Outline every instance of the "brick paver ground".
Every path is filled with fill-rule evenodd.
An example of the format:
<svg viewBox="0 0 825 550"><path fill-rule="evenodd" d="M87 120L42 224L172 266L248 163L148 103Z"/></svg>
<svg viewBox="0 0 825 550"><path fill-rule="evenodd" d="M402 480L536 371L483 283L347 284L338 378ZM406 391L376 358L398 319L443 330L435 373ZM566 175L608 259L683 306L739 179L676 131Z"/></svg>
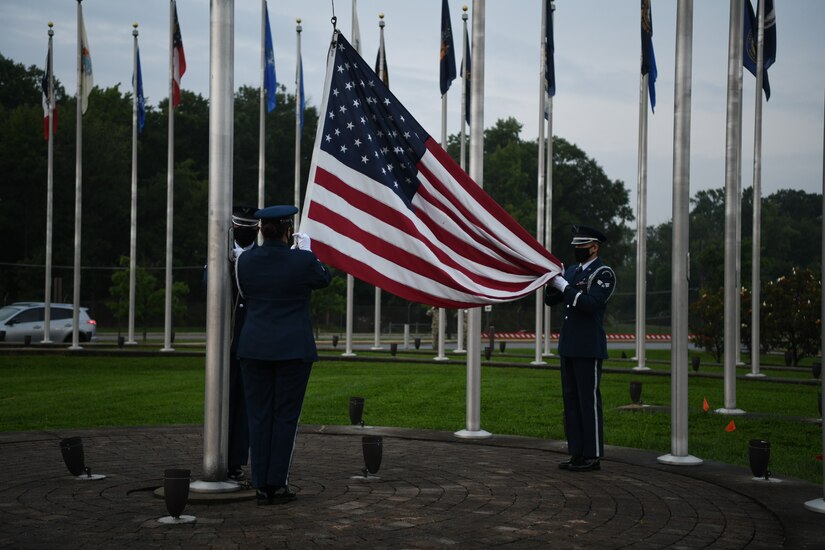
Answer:
<svg viewBox="0 0 825 550"><path fill-rule="evenodd" d="M573 473L555 467L564 456L561 442L498 435L486 440L460 440L449 433L418 430L332 426L304 426L299 434L291 481L299 498L284 506L257 506L254 500L205 504L190 503L184 512L198 519L189 525L163 525L156 520L167 514L163 500L155 495L167 467L190 468L198 480L203 460L203 434L200 426L167 426L163 427L0 433L0 547L19 548L234 548L245 547L298 548L330 547L399 548L649 548L825 548L825 516L804 509L804 501L822 496L822 487L787 479L780 483L755 482L747 470L713 462L690 468L659 465L653 452L609 447L601 472ZM99 481L76 481L63 464L58 444L61 437L82 436L88 466L108 477ZM363 464L360 436L366 433L384 435L384 456L377 479L365 480L359 475Z"/></svg>

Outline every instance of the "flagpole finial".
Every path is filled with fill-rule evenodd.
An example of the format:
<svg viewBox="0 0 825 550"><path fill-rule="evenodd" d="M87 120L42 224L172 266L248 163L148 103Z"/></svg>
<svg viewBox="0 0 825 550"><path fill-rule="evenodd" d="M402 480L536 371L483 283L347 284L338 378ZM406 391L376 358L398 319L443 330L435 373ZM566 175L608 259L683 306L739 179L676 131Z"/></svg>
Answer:
<svg viewBox="0 0 825 550"><path fill-rule="evenodd" d="M139 33L138 30L138 23L134 21L132 25L133 27L132 35L135 37L137 37Z"/></svg>
<svg viewBox="0 0 825 550"><path fill-rule="evenodd" d="M379 27L382 28L385 26L384 15L384 13L379 13L379 19L380 19L379 23Z"/></svg>
<svg viewBox="0 0 825 550"><path fill-rule="evenodd" d="M55 34L54 33L53 29L54 23L51 21L49 21L48 24L49 29L48 32L48 36L51 37Z"/></svg>
<svg viewBox="0 0 825 550"><path fill-rule="evenodd" d="M463 11L462 16L462 20L466 22L468 19L468 15L467 10L468 12L468 7L467 5L463 5L462 9Z"/></svg>
<svg viewBox="0 0 825 550"><path fill-rule="evenodd" d="M296 21L296 32L300 33L301 31L302 33L301 18L297 18Z"/></svg>

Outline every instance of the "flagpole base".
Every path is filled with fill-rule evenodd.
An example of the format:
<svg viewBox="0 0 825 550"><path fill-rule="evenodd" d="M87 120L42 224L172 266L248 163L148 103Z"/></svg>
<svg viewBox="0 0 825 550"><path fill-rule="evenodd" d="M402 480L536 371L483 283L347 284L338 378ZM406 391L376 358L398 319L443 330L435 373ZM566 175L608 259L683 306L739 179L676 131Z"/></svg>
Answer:
<svg viewBox="0 0 825 550"><path fill-rule="evenodd" d="M535 366L544 366L548 364L544 361L534 361L536 360L532 361L528 364Z"/></svg>
<svg viewBox="0 0 825 550"><path fill-rule="evenodd" d="M643 371L648 371L652 370L648 367L642 365L638 365L634 367L631 369L638 372Z"/></svg>
<svg viewBox="0 0 825 550"><path fill-rule="evenodd" d="M159 350L161 352L174 352L175 350L174 348L170 347L164 347Z"/></svg>
<svg viewBox="0 0 825 550"><path fill-rule="evenodd" d="M825 514L825 498L820 498L811 500L804 503L805 508L811 511L819 513Z"/></svg>
<svg viewBox="0 0 825 550"><path fill-rule="evenodd" d="M379 345L375 345L370 348L371 350L376 351L384 350L385 349L383 346Z"/></svg>
<svg viewBox="0 0 825 550"><path fill-rule="evenodd" d="M440 355L433 358L434 361L444 362L450 360L449 357L442 355Z"/></svg>
<svg viewBox="0 0 825 550"><path fill-rule="evenodd" d="M744 410L736 408L731 409L725 408L721 408L714 411L716 414L729 415L743 415L747 413Z"/></svg>
<svg viewBox="0 0 825 550"><path fill-rule="evenodd" d="M766 375L762 373L756 372L750 372L752 373L748 373L744 376L749 377L765 377Z"/></svg>
<svg viewBox="0 0 825 550"><path fill-rule="evenodd" d="M691 455L681 456L677 456L670 454L657 457L657 462L664 464L680 466L697 466L702 464L703 460Z"/></svg>
<svg viewBox="0 0 825 550"><path fill-rule="evenodd" d="M345 352L341 354L341 357L356 357L357 355L356 353L350 352Z"/></svg>
<svg viewBox="0 0 825 550"><path fill-rule="evenodd" d="M482 439L491 437L493 435L491 433L484 430L468 430L464 429L454 433L454 436L465 439Z"/></svg>

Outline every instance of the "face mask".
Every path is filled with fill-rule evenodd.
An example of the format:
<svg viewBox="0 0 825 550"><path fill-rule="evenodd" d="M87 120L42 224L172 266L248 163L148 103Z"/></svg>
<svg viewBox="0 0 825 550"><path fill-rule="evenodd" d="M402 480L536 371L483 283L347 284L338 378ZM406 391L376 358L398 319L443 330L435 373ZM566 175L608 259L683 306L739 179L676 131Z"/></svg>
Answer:
<svg viewBox="0 0 825 550"><path fill-rule="evenodd" d="M235 227L233 230L233 237L236 243L242 247L245 248L252 244L255 240L257 235L257 227Z"/></svg>
<svg viewBox="0 0 825 550"><path fill-rule="evenodd" d="M591 247L582 248L578 248L574 248L574 255L575 259L578 263L582 263L588 260L591 255Z"/></svg>

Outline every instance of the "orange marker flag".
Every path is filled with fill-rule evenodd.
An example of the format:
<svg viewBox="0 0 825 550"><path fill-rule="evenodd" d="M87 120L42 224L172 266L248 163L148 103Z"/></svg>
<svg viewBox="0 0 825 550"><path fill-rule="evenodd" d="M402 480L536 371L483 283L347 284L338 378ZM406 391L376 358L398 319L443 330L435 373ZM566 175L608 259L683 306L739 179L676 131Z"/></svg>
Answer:
<svg viewBox="0 0 825 550"><path fill-rule="evenodd" d="M725 426L725 431L730 433L736 430L736 426L733 420L732 419L726 427Z"/></svg>
<svg viewBox="0 0 825 550"><path fill-rule="evenodd" d="M710 407L706 398L703 398L703 410L704 412L708 412Z"/></svg>

